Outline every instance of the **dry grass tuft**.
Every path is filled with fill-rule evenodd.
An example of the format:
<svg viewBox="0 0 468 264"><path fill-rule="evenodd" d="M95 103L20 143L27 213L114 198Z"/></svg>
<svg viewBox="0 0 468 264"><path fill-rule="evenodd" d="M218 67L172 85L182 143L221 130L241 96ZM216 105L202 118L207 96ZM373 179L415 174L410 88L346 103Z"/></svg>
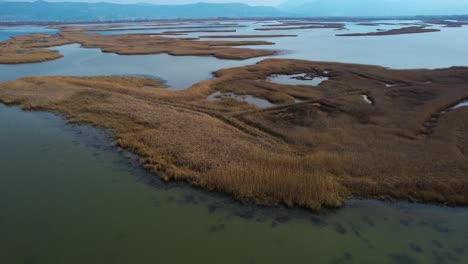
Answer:
<svg viewBox="0 0 468 264"><path fill-rule="evenodd" d="M322 206L331 207L341 207L347 194L346 191L337 181L337 177L327 172L327 167L318 164L316 157L312 156L302 157L295 157L261 153L263 154L255 156L253 160L240 165L230 165L210 171L203 180L207 182L207 186L212 189L232 194L236 197L242 199L253 200L269 204L278 202L292 207L297 206L319 210Z"/></svg>

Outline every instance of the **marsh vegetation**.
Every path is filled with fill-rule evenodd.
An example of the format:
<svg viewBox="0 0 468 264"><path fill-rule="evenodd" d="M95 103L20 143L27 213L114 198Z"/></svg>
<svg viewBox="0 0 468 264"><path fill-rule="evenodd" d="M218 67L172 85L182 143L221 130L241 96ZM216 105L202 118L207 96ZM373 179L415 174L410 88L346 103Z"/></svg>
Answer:
<svg viewBox="0 0 468 264"><path fill-rule="evenodd" d="M208 189L230 193L240 199L254 200L263 203L279 203L315 209L325 206L332 207L340 206L350 194L362 197L405 199L465 206L468 201L466 156L464 114L464 108L439 117L441 110L468 96L465 87L467 68L456 68L436 70L389 70L374 66L311 62L294 60L266 60L255 65L221 70L215 73L218 78L199 83L186 90L175 92L162 88L160 83L142 78L106 77L75 78L71 77L29 77L0 85L0 100L8 104L19 104L25 109L42 109L62 113L74 122L85 122L113 130L119 145L140 155L142 166L156 173L160 173L165 180L183 180ZM275 74L311 73L327 71L331 79L316 86L275 84L264 79ZM206 100L214 92L247 95L267 100L277 106L264 109L236 100ZM401 83L405 85L387 89L384 83ZM364 93L375 103L371 105L360 98Z"/></svg>
<svg viewBox="0 0 468 264"><path fill-rule="evenodd" d="M309 263L312 258L321 263L464 263L467 257L466 209L442 207L468 205L468 152L467 99L468 67L446 67L467 64L459 54L467 50L463 43L453 42L450 49L441 49L447 38L467 36L462 22L437 21L347 22L285 20L281 21L168 21L162 22L56 25L48 33L18 36L0 43L1 63L23 65L0 65L0 92L0 103L2 175L0 179L0 203L4 213L0 218L0 245L5 251L0 260L9 263L50 263L60 259L66 262L99 262L130 263L138 256L140 263L199 261L237 263ZM390 34L384 37L354 38L335 37L336 31L389 33L401 27L438 28L441 32L426 34ZM176 241L184 254L175 254L171 241ZM438 205L411 204L395 200L430 203ZM314 60L353 62L357 64L320 62ZM264 27L273 34L255 34ZM236 243L237 248L225 247L226 243ZM280 59L290 57L310 60Z"/></svg>

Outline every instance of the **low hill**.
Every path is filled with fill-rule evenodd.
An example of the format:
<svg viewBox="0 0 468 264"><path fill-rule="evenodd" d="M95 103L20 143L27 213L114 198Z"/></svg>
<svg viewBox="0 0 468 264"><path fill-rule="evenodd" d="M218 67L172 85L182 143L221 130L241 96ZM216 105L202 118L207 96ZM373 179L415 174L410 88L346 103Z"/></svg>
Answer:
<svg viewBox="0 0 468 264"><path fill-rule="evenodd" d="M92 3L62 2L56 2L52 3L43 1L37 1L35 2L0 2L0 21L98 21L121 20L152 19L189 18L212 18L227 17L231 18L254 17L267 17L280 16L284 14L273 7L259 6L252 6L234 3L228 4L217 4L201 3L181 5L168 5L134 4Z"/></svg>

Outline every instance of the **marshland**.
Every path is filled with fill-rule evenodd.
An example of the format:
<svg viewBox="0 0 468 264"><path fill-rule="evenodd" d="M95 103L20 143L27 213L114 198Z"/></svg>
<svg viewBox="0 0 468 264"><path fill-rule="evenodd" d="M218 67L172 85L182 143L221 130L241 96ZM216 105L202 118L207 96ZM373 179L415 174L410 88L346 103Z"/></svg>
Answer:
<svg viewBox="0 0 468 264"><path fill-rule="evenodd" d="M467 28L437 21L316 21L289 20L169 21L93 25L5 26L0 31L0 120L2 127L0 132L2 169L0 231L1 259L11 263L129 263L137 259L139 263L166 262L184 262L203 259L215 263L308 263L311 259L324 263L461 263L468 261L468 210L468 106ZM442 48L448 38L452 40L449 47Z"/></svg>

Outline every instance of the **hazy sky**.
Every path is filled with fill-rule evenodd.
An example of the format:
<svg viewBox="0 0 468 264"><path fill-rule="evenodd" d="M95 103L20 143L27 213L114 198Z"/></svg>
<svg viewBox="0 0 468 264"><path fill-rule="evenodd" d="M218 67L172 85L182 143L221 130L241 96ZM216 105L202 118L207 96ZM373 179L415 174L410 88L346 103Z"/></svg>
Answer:
<svg viewBox="0 0 468 264"><path fill-rule="evenodd" d="M279 5L286 0L44 0L50 2L101 2L124 3L142 3L165 4L179 4L196 3L200 2L213 3L243 3L251 5L265 5L272 6ZM20 1L27 1L31 2L36 0L17 0ZM8 1L16 1L14 0L5 0Z"/></svg>
<svg viewBox="0 0 468 264"><path fill-rule="evenodd" d="M289 6L298 6L306 4L310 7L314 5L315 2L322 3L326 3L329 5L335 5L338 7L344 4L351 7L356 6L356 8L365 8L369 2L373 5L387 4L396 4L404 6L415 6L427 8L437 8L442 7L446 9L451 7L455 9L461 7L465 8L468 7L468 0L44 0L50 2L101 2L124 3L142 3L165 4L182 4L203 2L212 3L243 3L251 5L258 5L277 6L283 3L287 2ZM0 0L0 2L5 1L16 1L14 0ZM17 0L20 1L36 1L34 0Z"/></svg>

